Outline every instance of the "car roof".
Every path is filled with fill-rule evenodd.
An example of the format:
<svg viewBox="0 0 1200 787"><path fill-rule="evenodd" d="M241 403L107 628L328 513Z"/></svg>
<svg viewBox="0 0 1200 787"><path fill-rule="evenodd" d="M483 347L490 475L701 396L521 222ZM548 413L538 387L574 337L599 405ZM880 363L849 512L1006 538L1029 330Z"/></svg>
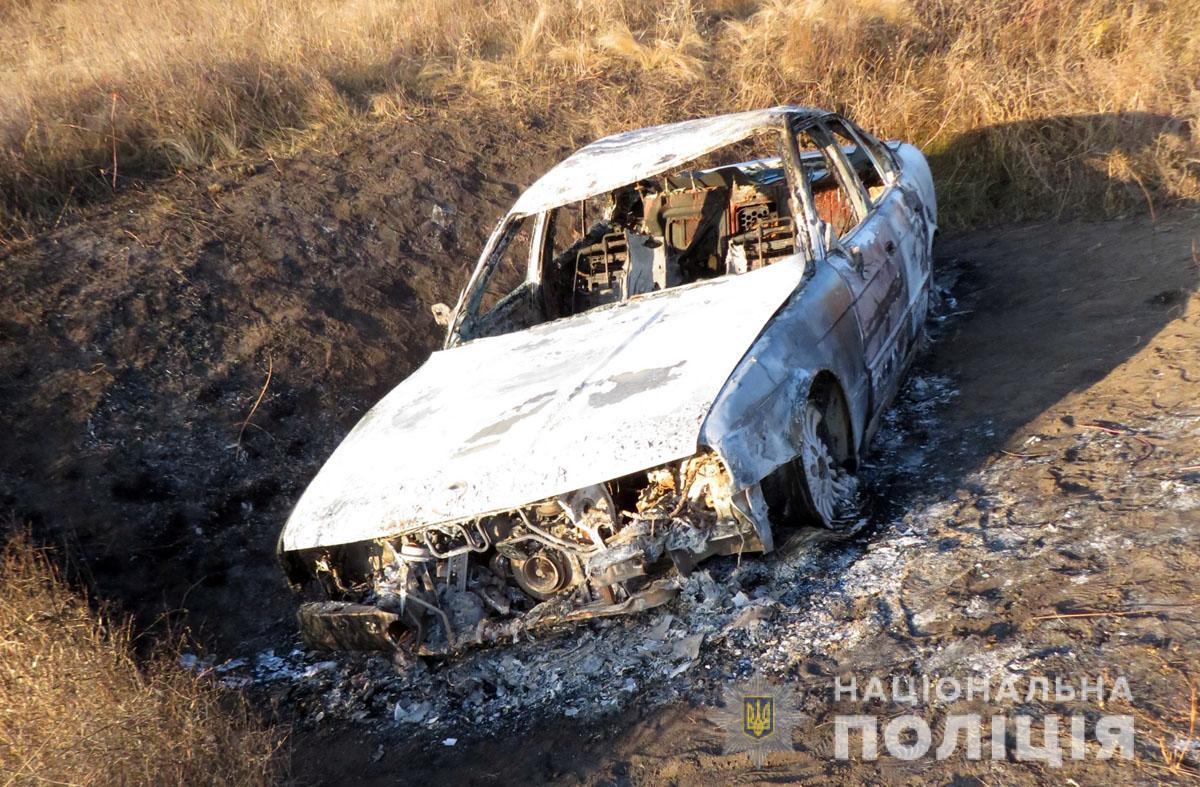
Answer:
<svg viewBox="0 0 1200 787"><path fill-rule="evenodd" d="M624 185L668 171L712 151L743 139L760 130L779 127L782 118L813 119L829 114L825 110L796 106L779 106L770 108L697 119L628 131L602 138L583 147L551 169L520 196L510 213L515 216L527 216L609 192Z"/></svg>

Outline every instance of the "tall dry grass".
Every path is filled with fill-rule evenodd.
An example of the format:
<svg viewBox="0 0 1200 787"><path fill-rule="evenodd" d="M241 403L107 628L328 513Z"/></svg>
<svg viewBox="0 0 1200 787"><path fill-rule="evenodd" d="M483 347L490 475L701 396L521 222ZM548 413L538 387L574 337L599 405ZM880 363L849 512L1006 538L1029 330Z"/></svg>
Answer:
<svg viewBox="0 0 1200 787"><path fill-rule="evenodd" d="M1112 214L1146 203L1200 198L1200 0L664 0L658 3L608 0L20 0L0 6L0 229L13 233L58 215L62 207L102 196L125 182L295 142L298 130L408 112L415 104L450 103L471 123L501 112L552 119L550 132L574 140L650 122L786 102L843 108L868 127L922 144L931 154L948 223L959 225L1033 216Z"/></svg>
<svg viewBox="0 0 1200 787"><path fill-rule="evenodd" d="M281 740L277 732L260 724L240 699L221 696L210 683L173 665L165 655L144 667L133 661L129 629L93 612L86 601L65 583L44 554L19 537L0 548L0 784L136 785L207 784L254 785L272 783L279 774L277 753Z"/></svg>

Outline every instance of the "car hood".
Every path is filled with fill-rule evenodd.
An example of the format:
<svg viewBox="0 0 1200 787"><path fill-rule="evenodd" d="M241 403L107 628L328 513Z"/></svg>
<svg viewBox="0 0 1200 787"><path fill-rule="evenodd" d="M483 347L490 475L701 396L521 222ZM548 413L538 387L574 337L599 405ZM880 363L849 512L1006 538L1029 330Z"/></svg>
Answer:
<svg viewBox="0 0 1200 787"><path fill-rule="evenodd" d="M374 406L345 438L303 494L285 526L280 546L287 551L393 536L429 524L454 521L510 509L693 455L704 420L726 381L762 329L802 279L803 263L792 258L764 269L658 293L511 334L485 338L433 354L423 366Z"/></svg>

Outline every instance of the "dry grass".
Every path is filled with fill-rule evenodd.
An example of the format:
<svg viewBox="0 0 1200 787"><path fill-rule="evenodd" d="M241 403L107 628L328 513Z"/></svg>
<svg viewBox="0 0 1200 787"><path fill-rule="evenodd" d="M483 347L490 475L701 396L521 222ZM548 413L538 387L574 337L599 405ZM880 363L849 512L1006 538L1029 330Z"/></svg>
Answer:
<svg viewBox="0 0 1200 787"><path fill-rule="evenodd" d="M1200 756L1200 683L1191 675L1195 666L1168 660L1156 652L1154 656L1161 669L1146 682L1154 687L1159 698L1167 701L1143 702L1141 707L1131 707L1141 736L1156 747L1159 760L1148 758L1141 762L1152 770L1168 773L1176 780L1200 781Z"/></svg>
<svg viewBox="0 0 1200 787"><path fill-rule="evenodd" d="M257 723L242 700L223 696L205 679L183 672L164 655L143 668L132 659L129 629L93 613L86 601L65 584L44 554L19 537L0 549L0 784L266 784L277 776L278 733Z"/></svg>
<svg viewBox="0 0 1200 787"><path fill-rule="evenodd" d="M127 180L193 167L296 139L295 130L403 113L432 102L553 119L553 132L579 139L631 125L785 102L844 108L866 126L925 145L932 157L948 222L960 225L1034 216L1111 214L1142 205L1200 198L1200 0L845 0L668 0L655 4L618 0L232 0L18 0L0 6L0 229L12 233L54 218L64 206L103 196Z"/></svg>

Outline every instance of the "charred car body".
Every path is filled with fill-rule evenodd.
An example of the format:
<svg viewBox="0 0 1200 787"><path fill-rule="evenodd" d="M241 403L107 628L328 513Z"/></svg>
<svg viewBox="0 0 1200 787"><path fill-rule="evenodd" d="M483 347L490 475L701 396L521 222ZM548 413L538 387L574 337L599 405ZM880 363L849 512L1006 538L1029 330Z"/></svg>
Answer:
<svg viewBox="0 0 1200 787"><path fill-rule="evenodd" d="M295 589L315 596L300 608L301 629L310 644L341 648L410 647L431 654L515 636L537 625L638 611L670 600L683 574L709 555L772 551L778 527L808 522L836 528L856 506L854 470L918 343L926 312L936 205L928 164L911 144L882 142L835 113L787 106L636 130L592 142L552 169L522 195L493 233L455 309L433 308L448 328L445 347L368 412L337 449L297 503L280 538L280 555Z"/></svg>

